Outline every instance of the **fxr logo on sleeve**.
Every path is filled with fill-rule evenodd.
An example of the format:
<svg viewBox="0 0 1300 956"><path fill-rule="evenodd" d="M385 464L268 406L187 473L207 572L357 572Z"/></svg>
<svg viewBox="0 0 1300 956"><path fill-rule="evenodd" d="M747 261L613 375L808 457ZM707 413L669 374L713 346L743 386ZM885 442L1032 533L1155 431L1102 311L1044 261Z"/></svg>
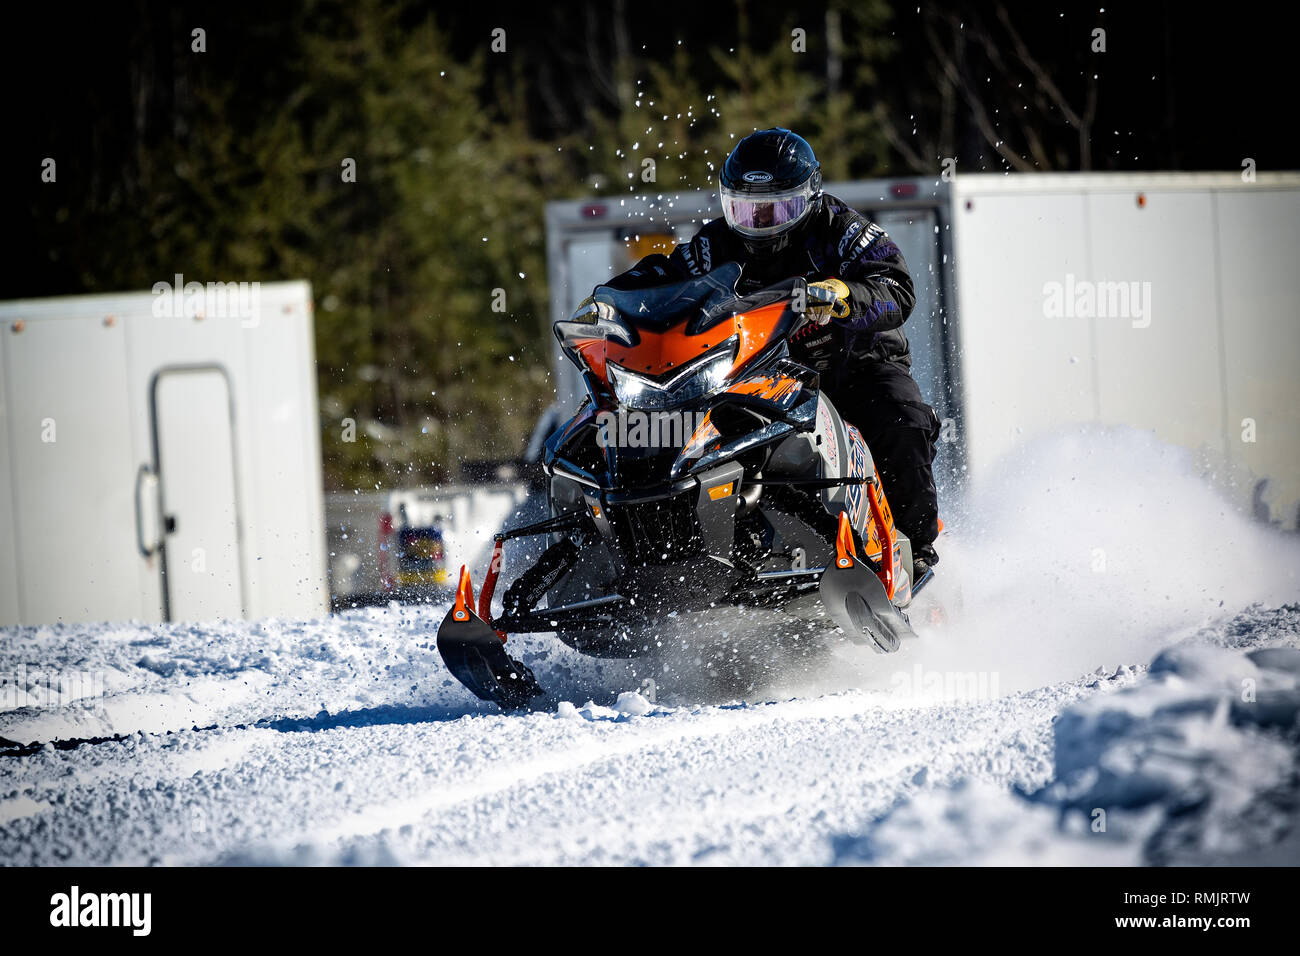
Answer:
<svg viewBox="0 0 1300 956"><path fill-rule="evenodd" d="M682 254L689 272L693 275L702 275L712 271L711 251L709 241L706 236L698 236L682 248Z"/></svg>
<svg viewBox="0 0 1300 956"><path fill-rule="evenodd" d="M850 260L858 258L878 240L885 237L886 233L877 223L860 220L855 220L847 228L837 247L837 252L841 259ZM856 242L852 242L855 236L859 237Z"/></svg>
<svg viewBox="0 0 1300 956"><path fill-rule="evenodd" d="M51 925L57 927L131 927L135 936L149 936L151 929L151 893L96 893L81 894L78 886L74 885L69 893L59 893L51 896L52 911L50 917Z"/></svg>

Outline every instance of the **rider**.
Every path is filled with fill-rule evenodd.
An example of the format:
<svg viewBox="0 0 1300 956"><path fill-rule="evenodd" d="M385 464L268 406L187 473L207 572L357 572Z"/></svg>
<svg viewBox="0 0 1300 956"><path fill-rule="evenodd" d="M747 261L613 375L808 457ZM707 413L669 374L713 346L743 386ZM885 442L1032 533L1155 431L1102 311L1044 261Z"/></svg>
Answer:
<svg viewBox="0 0 1300 956"><path fill-rule="evenodd" d="M670 255L653 254L604 284L614 288L638 288L700 276L725 263L740 262L744 268L740 292L750 291L801 275L830 302L809 300L807 321L790 337L791 358L819 372L823 388L846 420L857 425L872 452L898 527L912 542L916 581L939 559L932 545L937 535L937 496L931 468L941 424L910 374L910 349L902 327L915 303L914 286L901 252L882 228L821 189L821 168L809 143L788 129L759 130L741 140L725 160L719 179L723 218L707 222L691 239L676 246ZM580 308L592 309L590 298Z"/></svg>

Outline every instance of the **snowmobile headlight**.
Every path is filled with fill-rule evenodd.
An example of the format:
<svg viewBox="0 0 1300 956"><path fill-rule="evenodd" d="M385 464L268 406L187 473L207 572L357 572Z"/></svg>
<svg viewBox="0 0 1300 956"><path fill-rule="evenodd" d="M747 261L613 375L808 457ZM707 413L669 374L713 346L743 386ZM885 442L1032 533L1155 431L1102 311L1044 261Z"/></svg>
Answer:
<svg viewBox="0 0 1300 956"><path fill-rule="evenodd" d="M711 393L721 387L734 367L737 343L733 339L683 367L666 382L656 381L612 363L607 363L607 374L619 402L625 407L646 410L656 410L674 407Z"/></svg>

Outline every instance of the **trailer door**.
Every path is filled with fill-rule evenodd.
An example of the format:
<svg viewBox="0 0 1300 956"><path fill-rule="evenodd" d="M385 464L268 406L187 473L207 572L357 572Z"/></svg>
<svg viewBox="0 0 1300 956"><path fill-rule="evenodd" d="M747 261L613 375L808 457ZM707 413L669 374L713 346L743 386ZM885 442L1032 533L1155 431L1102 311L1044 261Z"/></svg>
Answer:
<svg viewBox="0 0 1300 956"><path fill-rule="evenodd" d="M12 548L12 557L0 559L0 625L157 618L157 612L143 593L140 563L132 560L137 536L132 503L134 467L127 401L127 368L122 325L93 316L57 313L26 322L5 323L0 374L0 437L8 437L0 453L0 490L12 490L0 508L13 508L7 521L0 515L0 549Z"/></svg>
<svg viewBox="0 0 1300 956"><path fill-rule="evenodd" d="M162 369L154 375L151 398L154 457L165 530L161 566L164 617L168 620L197 621L244 617L244 580L239 543L239 511L236 481L234 419L229 379L220 366L181 366Z"/></svg>

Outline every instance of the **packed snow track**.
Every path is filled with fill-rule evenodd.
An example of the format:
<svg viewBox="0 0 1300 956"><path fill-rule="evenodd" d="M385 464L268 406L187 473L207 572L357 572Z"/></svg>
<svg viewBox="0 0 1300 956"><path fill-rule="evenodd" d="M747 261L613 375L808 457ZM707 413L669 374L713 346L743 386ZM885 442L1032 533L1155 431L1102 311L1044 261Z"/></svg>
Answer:
<svg viewBox="0 0 1300 956"><path fill-rule="evenodd" d="M357 609L320 621L270 620L205 624L73 624L0 631L0 862L10 864L410 863L525 864L1294 863L1300 851L1300 542L1233 513L1188 456L1133 433L1088 431L1032 443L1010 462L997 488L973 488L943 545L936 611L915 614L919 638L887 658L837 644L797 661L762 661L762 646L746 645L747 667L712 653L703 640L634 662L587 660L544 634L510 641L553 695L533 713L502 714L476 700L443 669L432 639L446 606ZM1206 554L1207 543L1232 550L1231 574Z"/></svg>

